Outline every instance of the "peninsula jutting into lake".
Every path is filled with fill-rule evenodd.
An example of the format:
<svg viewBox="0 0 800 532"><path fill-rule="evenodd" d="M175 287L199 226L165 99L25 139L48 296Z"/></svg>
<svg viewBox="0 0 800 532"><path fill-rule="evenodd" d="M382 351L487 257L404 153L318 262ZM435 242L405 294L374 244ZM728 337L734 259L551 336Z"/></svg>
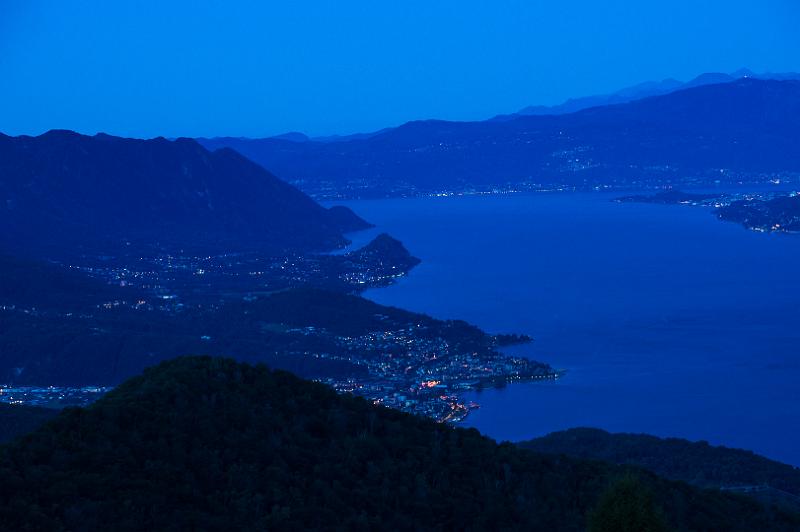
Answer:
<svg viewBox="0 0 800 532"><path fill-rule="evenodd" d="M713 207L718 219L738 223L749 229L760 232L771 232L794 233L800 231L800 196L795 192L731 192L718 194L681 192L677 190L669 190L664 192L618 197L615 201L622 203L634 202L673 205L683 205ZM778 180L775 184L781 184Z"/></svg>
<svg viewBox="0 0 800 532"><path fill-rule="evenodd" d="M489 335L463 321L441 320L372 303L355 295L367 289L391 285L421 263L398 240L382 232L362 247L341 253L331 253L347 242L342 232L370 228L370 224L345 207L326 208L236 154L209 152L192 141L142 141L57 131L33 139L6 138L4 143L11 180L4 188L10 207L0 212L0 219L11 226L28 227L25 258L0 254L4 283L0 288L0 352L0 401L16 404L59 406L87 404L115 385L160 360L188 353L218 354L265 362L326 383L340 391L360 395L381 404L445 421L462 421L476 403L462 399L463 392L515 382L554 379L560 374L545 363L500 353L499 346L531 340L524 334ZM76 189L91 189L92 175L109 175L103 186L109 190L156 170L171 184L162 195L164 204L182 204L225 230L237 221L236 239L194 231L194 217L156 212L134 229L127 220L130 198L121 197L113 210L95 189L89 196L58 189L59 180L72 180ZM270 185L303 213L302 222L286 214L258 211L245 202ZM247 193L231 205L219 182L223 168L246 175L238 185ZM109 213L107 226L84 228L83 220L89 212L67 207L74 204ZM123 162L142 150L162 160L159 166L131 169ZM34 153L49 153L48 165L34 175L23 171ZM307 236L291 240L286 233L257 231L258 226L286 223L286 230ZM27 226L34 214L40 218L39 227ZM108 145L116 157L99 157ZM175 163L192 172L170 171ZM57 162L59 157L64 161L81 161L67 167ZM3 236L20 242L19 232ZM59 205L59 210L44 212L47 205ZM207 200L193 205L201 191ZM80 236L80 246L69 246Z"/></svg>

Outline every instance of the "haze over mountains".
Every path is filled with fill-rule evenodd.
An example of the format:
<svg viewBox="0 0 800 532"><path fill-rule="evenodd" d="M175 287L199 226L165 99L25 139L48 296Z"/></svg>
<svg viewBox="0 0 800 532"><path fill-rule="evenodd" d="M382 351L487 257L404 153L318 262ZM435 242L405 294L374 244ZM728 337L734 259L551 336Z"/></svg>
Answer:
<svg viewBox="0 0 800 532"><path fill-rule="evenodd" d="M800 73L792 72L775 73L771 72L757 73L745 67L731 73L715 72L703 73L685 82L670 77L659 81L647 81L623 88L611 93L570 98L559 104L553 105L529 105L516 112L496 115L488 120L493 121L504 121L527 115L544 115L573 113L588 108L629 102L648 97L666 94L679 90L706 85L732 82L744 78L771 80L800 80ZM293 131L268 137L272 139L300 142L335 142L370 138L393 128L384 128L376 131L348 134L340 134L321 136L310 136L298 131ZM237 137L244 140L248 137Z"/></svg>
<svg viewBox="0 0 800 532"><path fill-rule="evenodd" d="M617 105L595 107L568 114L519 117L508 121L452 122L434 120L411 122L369 137L338 142L297 142L279 139L199 139L208 148L229 146L311 193L324 197L332 192L354 196L380 196L500 186L624 187L679 183L685 184L734 183L742 181L766 181L773 178L796 179L800 168L800 132L796 126L800 117L800 81L744 78L731 82L698 86Z"/></svg>
<svg viewBox="0 0 800 532"><path fill-rule="evenodd" d="M215 246L230 249L296 250L329 249L346 243L343 233L370 226L346 208L326 209L295 188L230 149L210 152L192 139L167 140L162 138L147 140L127 139L100 134L90 137L67 131L51 131L37 137L0 135L0 245L10 249L104 249L130 242L176 248Z"/></svg>
<svg viewBox="0 0 800 532"><path fill-rule="evenodd" d="M609 94L587 96L569 99L560 104L550 106L536 105L528 106L514 113L495 116L492 120L507 120L526 115L564 114L579 111L587 108L628 102L652 96L667 94L679 90L711 84L727 83L743 78L749 78L773 80L795 80L800 79L800 73L789 72L785 73L765 73L759 74L744 68L731 73L720 73L716 72L704 73L686 82L682 82L673 78L667 78L660 81L648 81L624 88Z"/></svg>

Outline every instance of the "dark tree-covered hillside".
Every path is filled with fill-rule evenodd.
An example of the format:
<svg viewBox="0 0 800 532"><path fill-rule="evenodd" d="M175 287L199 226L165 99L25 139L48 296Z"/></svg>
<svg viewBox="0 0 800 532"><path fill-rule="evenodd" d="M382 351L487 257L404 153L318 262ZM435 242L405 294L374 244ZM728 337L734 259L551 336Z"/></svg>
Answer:
<svg viewBox="0 0 800 532"><path fill-rule="evenodd" d="M324 385L306 382L290 374L219 358L189 357L163 363L128 381L90 407L69 409L39 430L0 449L0 524L16 530L585 530L590 511L603 515L600 496L629 472L616 466L533 453L509 444L500 445L472 430L457 429L370 404L362 399L337 394ZM662 480L646 472L633 472L671 528L679 530L798 530L800 519L779 513L750 500Z"/></svg>
<svg viewBox="0 0 800 532"><path fill-rule="evenodd" d="M326 209L292 186L230 149L210 152L191 139L128 139L102 134L87 136L68 131L53 130L37 137L0 135L0 245L8 250L21 248L48 256L60 256L81 251L128 249L122 243L158 245L171 250L202 249L315 250L332 248L347 242L342 233L370 226L346 208Z"/></svg>
<svg viewBox="0 0 800 532"><path fill-rule="evenodd" d="M792 494L800 496L800 469L756 454L751 451L710 445L706 441L694 442L678 438L662 438L645 434L610 433L599 429L589 428L576 428L555 433L519 444L521 447L539 452L568 455L642 467L664 477L683 481L703 487L715 488L765 484Z"/></svg>

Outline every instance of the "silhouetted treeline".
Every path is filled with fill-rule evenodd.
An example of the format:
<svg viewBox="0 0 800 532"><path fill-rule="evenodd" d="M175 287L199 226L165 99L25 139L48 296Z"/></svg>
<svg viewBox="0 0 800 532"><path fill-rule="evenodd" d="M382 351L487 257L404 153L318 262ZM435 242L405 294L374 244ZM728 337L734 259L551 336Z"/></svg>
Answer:
<svg viewBox="0 0 800 532"><path fill-rule="evenodd" d="M219 358L190 357L164 363L121 385L89 408L70 408L39 430L0 449L0 522L9 529L64 530L310 530L585 530L591 513L592 530L605 530L619 522L619 516L634 515L646 522L661 522L678 530L797 530L799 518L771 510L745 498L700 490L683 483L664 481L651 474L583 460L538 454L507 444L497 444L474 430L456 429L336 393L324 385L303 381L290 374ZM620 479L635 477L635 498Z"/></svg>
<svg viewBox="0 0 800 532"><path fill-rule="evenodd" d="M539 452L568 455L573 457L595 459L613 463L639 466L666 478L684 481L697 486L709 488L735 488L745 486L757 486L770 488L752 494L760 498L775 501L795 510L800 510L800 468L765 458L750 451L711 445L704 441L694 442L677 438L660 438L645 434L613 434L599 429L587 428L576 428L555 433L519 444L521 447Z"/></svg>

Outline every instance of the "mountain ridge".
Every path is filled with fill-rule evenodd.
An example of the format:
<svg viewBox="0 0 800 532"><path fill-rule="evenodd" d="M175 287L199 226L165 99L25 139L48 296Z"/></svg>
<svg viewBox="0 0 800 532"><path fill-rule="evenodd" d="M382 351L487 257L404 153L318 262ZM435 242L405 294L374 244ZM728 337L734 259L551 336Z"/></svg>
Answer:
<svg viewBox="0 0 800 532"><path fill-rule="evenodd" d="M758 74L746 68L742 68L732 73L712 72L703 73L685 82L670 77L659 81L645 81L615 91L611 93L570 98L559 104L549 106L545 105L534 105L528 106L514 113L497 115L489 120L507 120L521 116L551 114L566 114L593 107L629 102L647 97L667 94L679 90L710 84L715 84L732 82L742 78L753 78L765 80L775 80L800 79L800 73L791 72L777 73L766 72Z"/></svg>
<svg viewBox="0 0 800 532"><path fill-rule="evenodd" d="M266 139L239 142L235 147L252 159L273 169L308 192L320 195L332 190L343 196L384 196L505 187L512 189L519 187L639 187L677 183L691 184L736 183L744 180L767 181L778 175L800 179L799 134L794 126L800 118L800 80L775 81L744 78L733 82L703 85L626 103L586 109L565 115L523 116L510 121L456 122L433 120L410 122L368 138L334 143L296 142Z"/></svg>
<svg viewBox="0 0 800 532"><path fill-rule="evenodd" d="M4 227L0 243L9 248L95 247L114 246L123 241L157 243L175 248L196 246L325 249L337 247L347 242L342 233L368 227L367 223L340 207L332 214L304 194L230 148L210 152L192 139L129 139L102 134L87 136L64 130L52 130L39 136L0 137L0 224Z"/></svg>

